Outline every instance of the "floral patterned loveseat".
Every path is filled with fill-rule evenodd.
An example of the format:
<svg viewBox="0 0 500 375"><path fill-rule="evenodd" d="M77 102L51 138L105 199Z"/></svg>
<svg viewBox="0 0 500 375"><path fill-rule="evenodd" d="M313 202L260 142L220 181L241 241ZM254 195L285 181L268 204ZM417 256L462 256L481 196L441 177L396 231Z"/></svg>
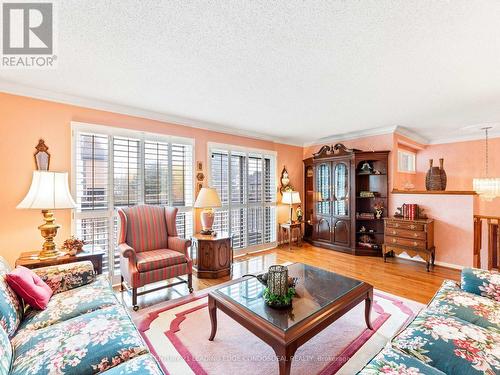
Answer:
<svg viewBox="0 0 500 375"><path fill-rule="evenodd" d="M111 375L126 374L148 374L159 375L163 373L140 336L124 307L120 304L113 292L107 279L103 276L96 276L91 262L81 262L42 268L33 270L55 291L46 309L42 311L33 310L29 307L24 308L23 303L6 283L5 275L10 269L5 260L0 257L0 375L35 374L86 374L103 373Z"/></svg>
<svg viewBox="0 0 500 375"><path fill-rule="evenodd" d="M500 374L500 274L478 269L468 268L462 271L461 286L452 281L445 281L425 310L422 310L410 325L395 337L359 374L365 375L384 374L441 374L464 374Z"/></svg>

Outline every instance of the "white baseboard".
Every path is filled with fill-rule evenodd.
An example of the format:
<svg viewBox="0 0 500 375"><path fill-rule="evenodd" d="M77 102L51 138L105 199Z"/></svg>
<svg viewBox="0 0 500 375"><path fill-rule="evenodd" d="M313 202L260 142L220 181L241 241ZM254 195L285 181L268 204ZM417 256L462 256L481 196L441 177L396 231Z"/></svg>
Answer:
<svg viewBox="0 0 500 375"><path fill-rule="evenodd" d="M454 269L461 270L466 267L465 266L453 264L445 262L439 261L435 261L435 265L438 265L444 267ZM401 254L396 256L401 258L404 259L418 262L425 263L425 262L426 261L419 257L412 258L405 254Z"/></svg>

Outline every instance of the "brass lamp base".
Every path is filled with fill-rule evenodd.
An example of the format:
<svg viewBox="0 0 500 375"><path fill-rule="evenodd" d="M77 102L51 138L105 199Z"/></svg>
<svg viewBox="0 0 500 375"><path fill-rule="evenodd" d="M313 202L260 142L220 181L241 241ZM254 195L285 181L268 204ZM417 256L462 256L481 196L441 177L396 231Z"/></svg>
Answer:
<svg viewBox="0 0 500 375"><path fill-rule="evenodd" d="M52 212L48 210L42 210L43 215L45 223L39 226L38 228L41 232L41 234L45 241L43 244L43 248L38 255L38 259L46 259L55 258L64 254L56 249L56 245L54 242L54 238L57 234L57 231L60 226L54 223L55 219Z"/></svg>
<svg viewBox="0 0 500 375"><path fill-rule="evenodd" d="M67 255L67 253L60 251L56 250L55 252L45 252L42 250L36 257L36 259L41 260L52 259L60 257Z"/></svg>

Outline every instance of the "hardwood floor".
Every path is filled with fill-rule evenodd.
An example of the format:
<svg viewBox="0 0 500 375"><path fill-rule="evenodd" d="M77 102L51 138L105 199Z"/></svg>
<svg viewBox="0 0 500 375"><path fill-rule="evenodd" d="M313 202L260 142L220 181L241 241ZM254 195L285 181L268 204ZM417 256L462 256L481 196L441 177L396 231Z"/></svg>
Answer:
<svg viewBox="0 0 500 375"><path fill-rule="evenodd" d="M458 281L460 277L460 271L452 269L436 266L430 272L426 272L424 263L398 258L389 258L386 264L382 258L354 256L312 246L304 243L303 247L294 247L290 252L287 246L267 251L236 258L234 263L232 276L216 279L198 279L193 276L193 286L195 291L204 289L241 276L248 273L255 273L267 269L270 265L288 262L299 262L304 263L368 282L377 289L423 303L428 303L443 281L449 279ZM166 289L139 297L139 304L143 308L168 300L177 298L188 294L187 288L184 284L173 288ZM125 291L122 295L124 303L131 308L131 296Z"/></svg>

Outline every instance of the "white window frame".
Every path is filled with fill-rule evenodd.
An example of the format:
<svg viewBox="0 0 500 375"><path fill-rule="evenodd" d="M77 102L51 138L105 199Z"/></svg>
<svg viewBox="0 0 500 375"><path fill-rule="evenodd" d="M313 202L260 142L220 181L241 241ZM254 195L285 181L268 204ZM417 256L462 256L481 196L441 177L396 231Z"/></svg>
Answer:
<svg viewBox="0 0 500 375"><path fill-rule="evenodd" d="M228 210L229 214L229 221L231 214L231 209L244 208L276 207L275 212L275 232L276 234L275 241L268 243L264 243L255 245L240 249L235 249L234 254L238 256L254 252L267 250L275 248L277 245L278 230L279 226L278 221L278 199L277 195L278 177L277 152L271 150L252 148L235 145L226 144L211 142L207 142L207 180L208 186L212 186L212 151L228 151L230 156L231 152L237 152L239 155L244 154L248 161L248 156L253 156L258 155L262 156L262 164L265 156L274 158L274 174L275 198L274 202L265 202L265 187L262 188L262 202L237 204L233 203L231 199L231 189L228 189L228 205L221 208L221 210ZM231 163L229 156L228 169L229 177L231 174ZM229 233L231 236L231 227L229 224ZM247 239L248 237L248 229L247 231ZM262 235L264 237L264 229ZM263 166L262 171L265 171Z"/></svg>
<svg viewBox="0 0 500 375"><path fill-rule="evenodd" d="M116 215L116 209L114 205L113 186L114 175L113 164L113 137L122 137L138 139L140 142L140 158L144 161L144 141L150 141L165 142L170 144L174 143L178 143L192 146L192 173L191 190L193 193L190 206L176 206L180 212L191 212L193 220L193 232L195 229L195 221L193 205L195 198L195 140L192 138L181 137L121 128L117 127L72 121L70 124L71 128L71 192L76 198L76 182L77 162L76 158L77 144L77 133L81 132L86 133L96 133L109 136L108 141L108 208L101 210L91 210L78 212L77 208L72 210L71 221L71 231L72 235L76 235L76 223L78 219L95 218L108 218L108 264L108 275L113 282L117 282L119 274L109 265L114 264L114 245L113 241L114 223L114 219ZM145 189L140 189L138 204L143 204ZM172 169L172 158L169 156L169 168ZM141 173L141 181L144 182L142 167L139 173ZM171 185L169 191L169 195L173 194ZM169 146L169 155L173 151Z"/></svg>
<svg viewBox="0 0 500 375"><path fill-rule="evenodd" d="M399 173L416 174L416 154L417 153L402 149L398 149L397 156L397 168ZM412 166L413 168L412 170L402 169L401 164L401 158L403 155L412 158L413 162Z"/></svg>

